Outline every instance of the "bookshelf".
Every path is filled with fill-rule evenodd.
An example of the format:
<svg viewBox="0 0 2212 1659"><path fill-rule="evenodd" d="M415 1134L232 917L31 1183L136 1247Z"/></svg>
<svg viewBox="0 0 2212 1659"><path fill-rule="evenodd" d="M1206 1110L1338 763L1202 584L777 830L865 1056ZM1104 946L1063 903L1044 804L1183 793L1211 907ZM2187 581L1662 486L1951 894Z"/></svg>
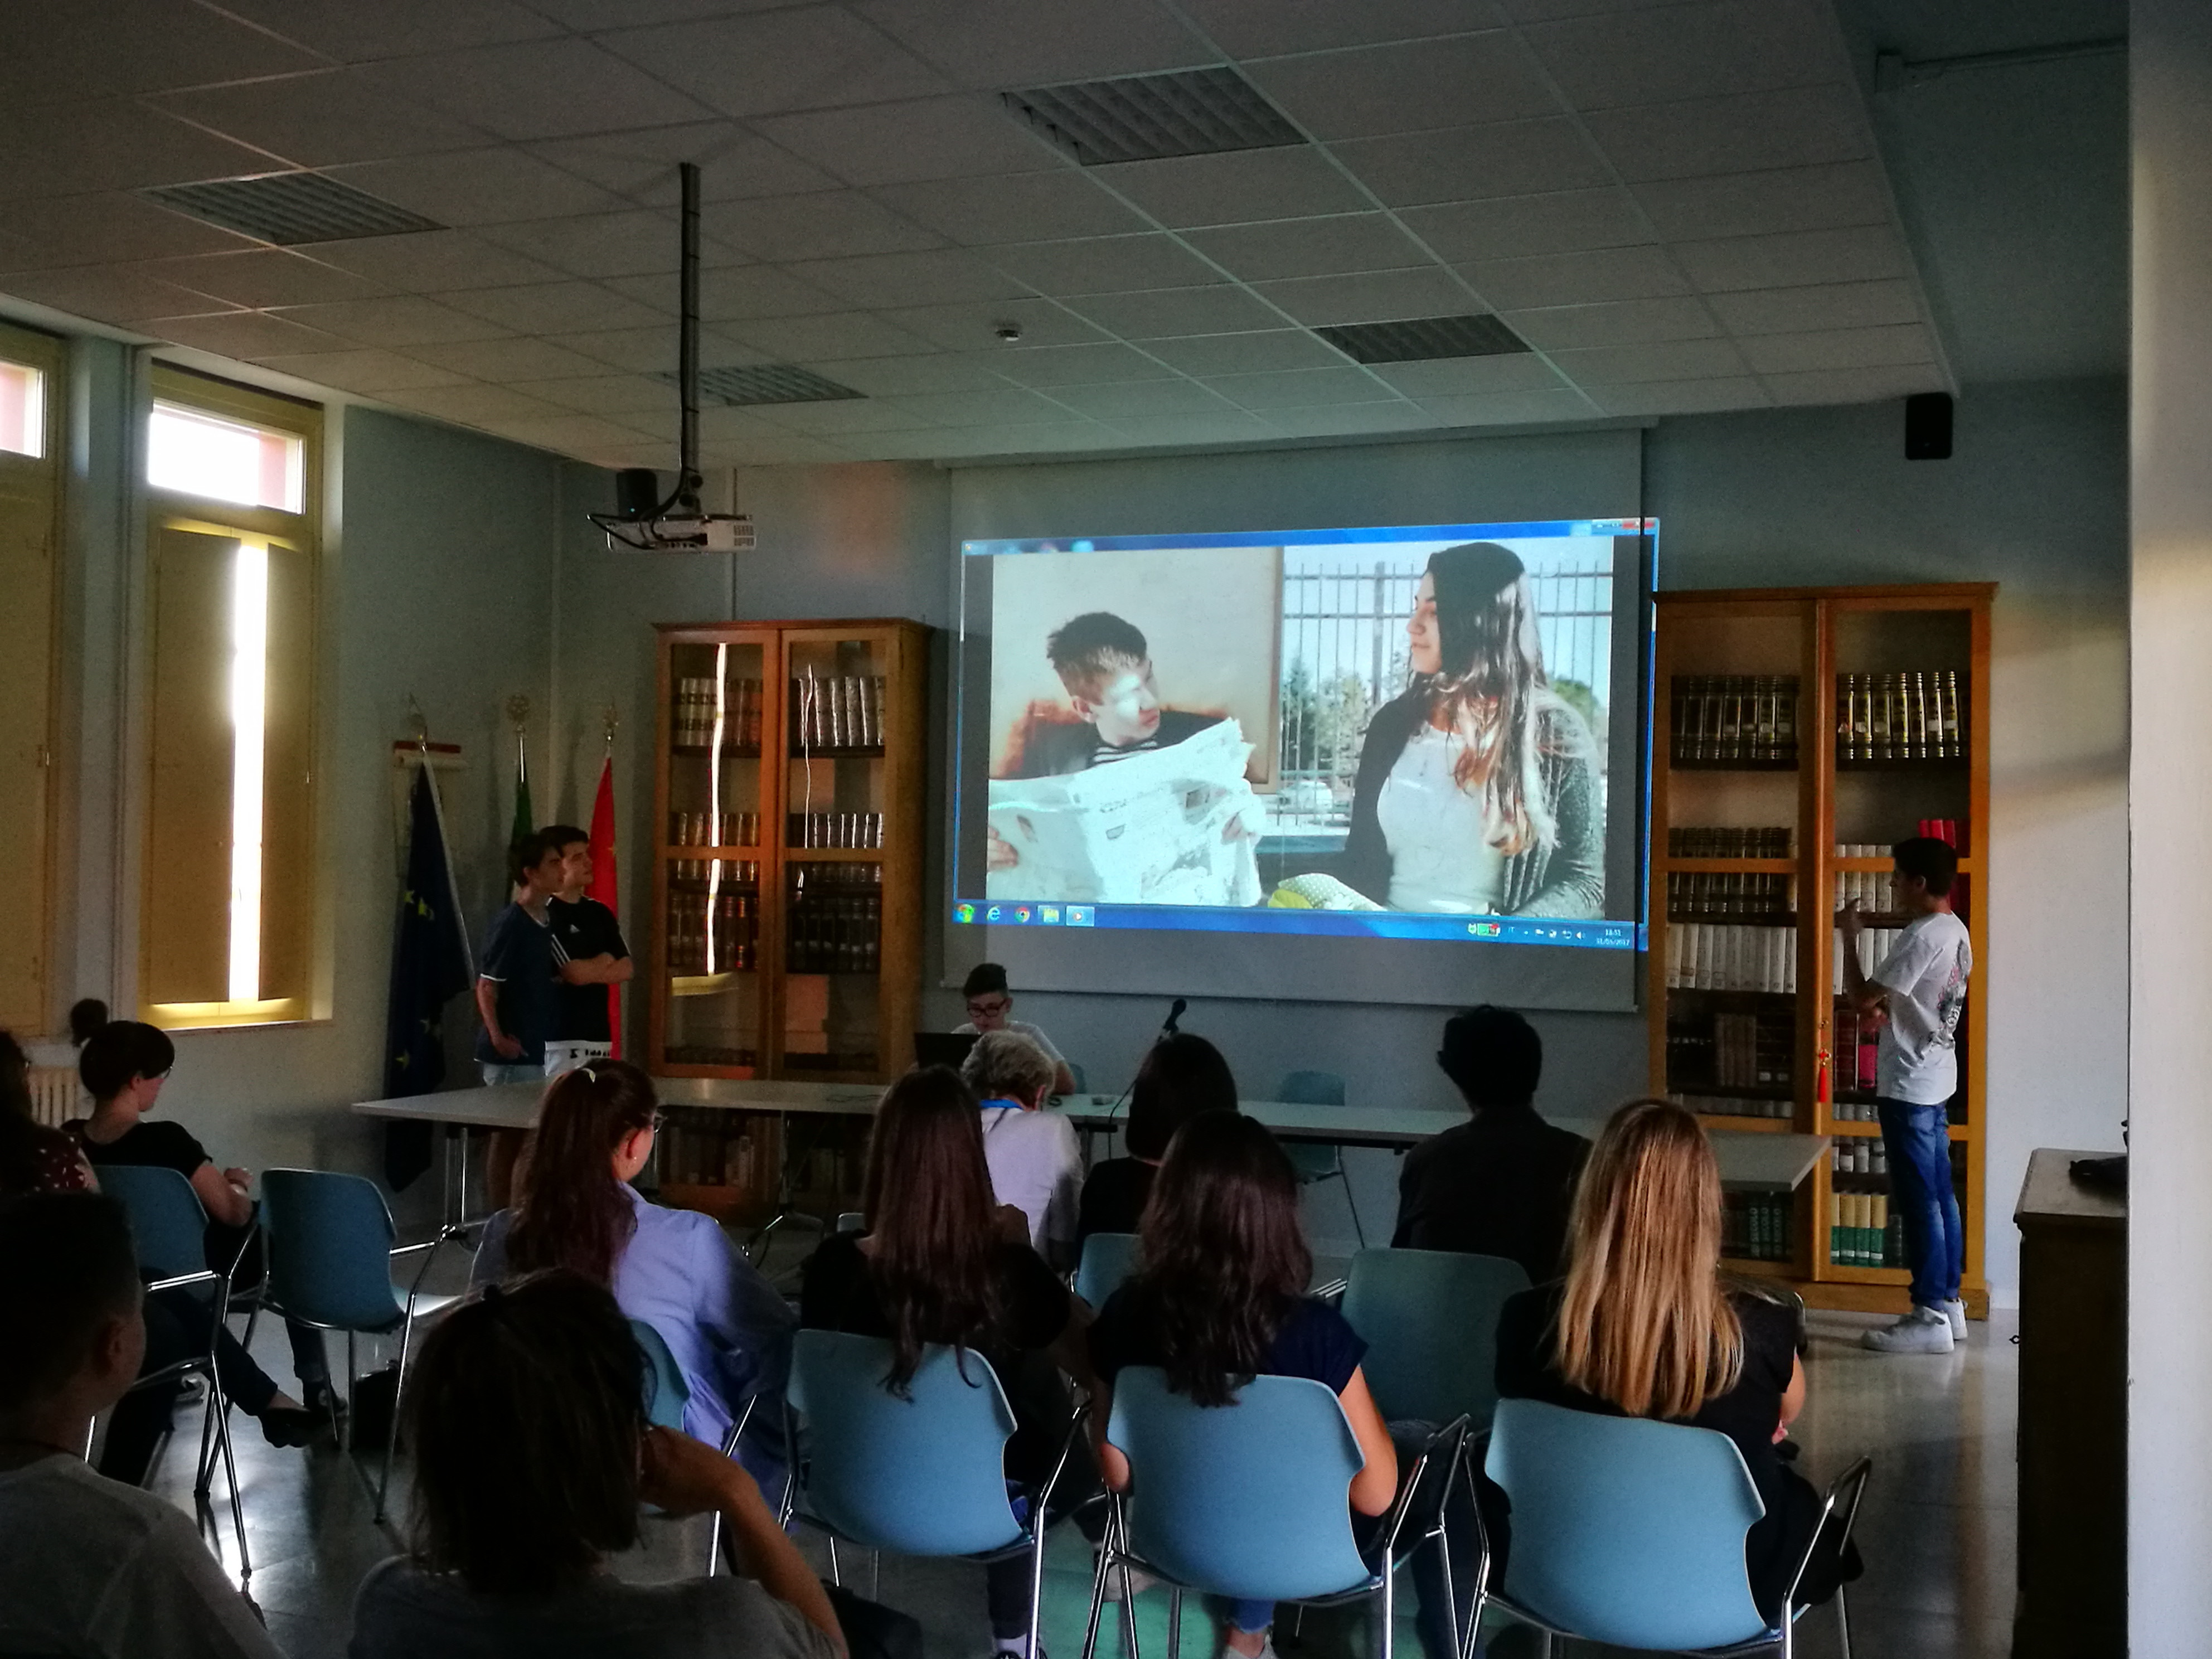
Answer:
<svg viewBox="0 0 2212 1659"><path fill-rule="evenodd" d="M1988 1310L1983 1246L1986 1054L1989 620L1993 584L1664 592L1656 597L1650 866L1653 898L1649 957L1650 1062L1653 1091L1685 1101L1712 1130L1826 1133L1835 1150L1793 1195L1729 1194L1723 1243L1730 1271L1786 1281L1815 1307L1902 1313L1908 1304L1899 1224L1885 1216L1889 1181L1873 1106L1873 1030L1863 1030L1839 999L1835 914L1847 893L1863 896L1869 935L1905 921L1881 914L1890 843L1927 829L1954 841L1961 855L1954 905L1969 928L1976 963L1960 1037L1960 1092L1951 1109L1954 1176L1967 1235L1963 1295L1977 1317Z"/></svg>
<svg viewBox="0 0 2212 1659"><path fill-rule="evenodd" d="M654 823L657 836L647 1036L647 1068L659 1077L887 1081L908 1062L920 994L927 629L911 621L884 620L659 625ZM732 1220L757 1219L775 1209L781 1173L799 1206L832 1212L858 1188L858 1152L848 1127L794 1133L789 1147L774 1115L678 1108L670 1111L659 1168L664 1200Z"/></svg>

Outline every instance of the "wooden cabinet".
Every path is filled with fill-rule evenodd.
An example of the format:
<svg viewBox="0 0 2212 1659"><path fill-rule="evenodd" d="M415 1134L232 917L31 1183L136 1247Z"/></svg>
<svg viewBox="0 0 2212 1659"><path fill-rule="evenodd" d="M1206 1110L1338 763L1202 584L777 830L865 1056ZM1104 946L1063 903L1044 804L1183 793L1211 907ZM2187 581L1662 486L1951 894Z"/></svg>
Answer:
<svg viewBox="0 0 2212 1659"><path fill-rule="evenodd" d="M910 1063L921 969L927 629L893 619L660 626L653 911L647 1044L648 1068L662 1077L887 1081ZM731 1214L763 1206L779 1177L805 1179L769 1121L720 1112L693 1126L677 1121L662 1177L672 1197ZM822 1175L823 1191L845 1190L852 1151L834 1152L836 1173Z"/></svg>
<svg viewBox="0 0 2212 1659"><path fill-rule="evenodd" d="M1830 1134L1836 1151L1793 1195L1731 1194L1727 1246L1731 1270L1790 1280L1812 1305L1900 1313L1909 1305L1898 1224L1881 1224L1889 1188L1873 1111L1872 1036L1838 998L1836 913L1846 895L1860 895L1870 931L1902 928L1905 918L1882 915L1891 843L1939 826L1960 852L1953 905L1969 929L1975 960L1959 1043L1960 1090L1950 1111L1955 1181L1967 1237L1963 1294L1974 1314L1984 1316L1983 1176L1986 1109L1989 609L1994 586L1978 585L1665 592L1656 596L1648 1001L1651 1087L1692 1106L1714 1129Z"/></svg>

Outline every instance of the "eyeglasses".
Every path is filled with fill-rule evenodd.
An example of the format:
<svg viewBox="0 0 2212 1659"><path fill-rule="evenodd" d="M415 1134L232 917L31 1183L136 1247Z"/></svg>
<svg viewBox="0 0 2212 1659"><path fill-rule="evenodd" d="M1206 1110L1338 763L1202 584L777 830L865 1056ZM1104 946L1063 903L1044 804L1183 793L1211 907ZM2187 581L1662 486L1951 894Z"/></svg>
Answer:
<svg viewBox="0 0 2212 1659"><path fill-rule="evenodd" d="M971 1018L991 1018L1004 1014L1011 1006L1011 999L1006 997L970 1000L966 1006Z"/></svg>

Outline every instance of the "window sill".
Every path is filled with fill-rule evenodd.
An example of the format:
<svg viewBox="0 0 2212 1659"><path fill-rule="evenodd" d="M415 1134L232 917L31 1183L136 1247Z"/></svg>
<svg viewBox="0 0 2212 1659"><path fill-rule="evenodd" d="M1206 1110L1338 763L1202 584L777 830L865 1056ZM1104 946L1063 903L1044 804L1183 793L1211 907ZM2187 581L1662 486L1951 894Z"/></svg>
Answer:
<svg viewBox="0 0 2212 1659"><path fill-rule="evenodd" d="M329 1024L329 1019L312 1018L296 998L251 1002L176 1003L144 1005L141 1012L147 1022L166 1030L179 1031L301 1026Z"/></svg>

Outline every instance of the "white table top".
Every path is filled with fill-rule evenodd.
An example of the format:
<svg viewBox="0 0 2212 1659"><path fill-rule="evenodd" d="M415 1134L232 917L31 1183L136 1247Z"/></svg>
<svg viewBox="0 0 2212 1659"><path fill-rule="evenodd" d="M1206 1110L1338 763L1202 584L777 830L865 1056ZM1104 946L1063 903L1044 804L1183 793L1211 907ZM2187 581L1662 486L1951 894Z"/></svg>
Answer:
<svg viewBox="0 0 2212 1659"><path fill-rule="evenodd" d="M1326 1105L1244 1100L1239 1109L1285 1139L1356 1146L1404 1148L1462 1122L1466 1114L1450 1109ZM810 1115L868 1116L883 1094L880 1086L788 1080L735 1080L665 1077L654 1081L664 1106ZM427 1095L356 1103L352 1109L363 1115L492 1128L526 1128L532 1122L543 1085L526 1083L462 1089ZM1724 1185L1745 1189L1794 1190L1830 1147L1829 1137L1796 1133L1716 1131L1711 1136ZM1116 1111L1115 1096L1079 1095L1065 1098L1051 1109L1066 1114L1080 1130L1105 1130L1126 1115L1126 1102ZM1589 1139L1602 1127L1598 1120L1553 1118L1555 1124Z"/></svg>

